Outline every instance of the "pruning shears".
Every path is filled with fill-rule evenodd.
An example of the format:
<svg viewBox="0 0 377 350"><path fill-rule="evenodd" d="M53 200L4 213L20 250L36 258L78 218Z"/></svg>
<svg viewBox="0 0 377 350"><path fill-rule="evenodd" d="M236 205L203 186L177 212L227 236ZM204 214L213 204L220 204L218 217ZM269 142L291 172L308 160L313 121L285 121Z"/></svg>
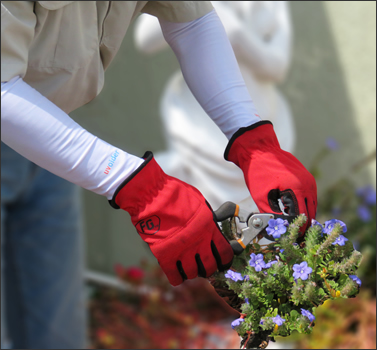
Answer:
<svg viewBox="0 0 377 350"><path fill-rule="evenodd" d="M284 208L281 208L283 214L271 213L251 213L241 208L236 204L232 202L224 202L214 213L216 221L221 222L227 219L237 217L241 223L246 223L246 227L241 229L241 232L237 232L237 236L235 240L231 240L230 243L235 255L241 254L248 244L254 240L259 235L269 240L274 241L272 237L267 234L266 229L269 224L269 220L280 218L286 220L290 223L297 217L295 216L291 216L285 213Z"/></svg>

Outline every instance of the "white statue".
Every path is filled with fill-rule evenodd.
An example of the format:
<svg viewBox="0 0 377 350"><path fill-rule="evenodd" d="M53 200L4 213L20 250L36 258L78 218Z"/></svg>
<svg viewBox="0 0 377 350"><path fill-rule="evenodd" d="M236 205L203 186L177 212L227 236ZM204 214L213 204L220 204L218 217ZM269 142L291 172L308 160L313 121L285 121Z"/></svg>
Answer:
<svg viewBox="0 0 377 350"><path fill-rule="evenodd" d="M275 85L283 80L289 67L291 52L291 29L288 3L284 1L211 1L223 23L233 48L246 84L261 118L272 122L281 146L284 150L292 152L295 142L295 134L292 116L288 104ZM193 96L179 71L170 78L162 94L160 110L165 130L168 147L166 151L156 154L155 158L165 172L197 187L215 210L226 201L232 201L239 204L243 208L254 212L258 211L245 184L242 171L232 163L225 161L223 154L228 142L227 138L207 115ZM137 48L144 53L152 54L168 47L163 37L157 18L147 15L140 15L135 25L135 40Z"/></svg>

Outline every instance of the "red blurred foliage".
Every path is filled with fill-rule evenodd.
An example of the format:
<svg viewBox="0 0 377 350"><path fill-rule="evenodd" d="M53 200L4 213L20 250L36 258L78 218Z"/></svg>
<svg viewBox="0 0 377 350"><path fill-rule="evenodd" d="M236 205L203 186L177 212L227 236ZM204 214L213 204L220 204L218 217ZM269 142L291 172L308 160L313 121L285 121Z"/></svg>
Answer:
<svg viewBox="0 0 377 350"><path fill-rule="evenodd" d="M208 348L239 348L239 338L236 331L232 330L230 324L233 319L238 318L239 314L227 305L217 294L207 280L200 278L188 281L177 287L172 287L162 272L159 266L152 266L143 261L142 268L126 268L120 265L115 265L116 275L125 281L133 284L138 292L123 292L109 288L97 287L96 291L89 304L91 326L90 333L93 348L108 349L133 349Z"/></svg>
<svg viewBox="0 0 377 350"><path fill-rule="evenodd" d="M140 284L143 280L145 276L144 272L140 267L134 266L129 267L125 267L120 264L115 264L114 269L117 276L121 279L134 284Z"/></svg>

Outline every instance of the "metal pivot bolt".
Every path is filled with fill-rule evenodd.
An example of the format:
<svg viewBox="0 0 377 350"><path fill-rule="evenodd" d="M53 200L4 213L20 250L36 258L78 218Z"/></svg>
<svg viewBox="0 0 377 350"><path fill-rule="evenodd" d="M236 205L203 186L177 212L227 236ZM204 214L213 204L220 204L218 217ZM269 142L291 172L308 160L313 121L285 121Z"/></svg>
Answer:
<svg viewBox="0 0 377 350"><path fill-rule="evenodd" d="M262 226L263 224L263 220L260 218L254 218L252 221L252 225L256 228L258 228Z"/></svg>

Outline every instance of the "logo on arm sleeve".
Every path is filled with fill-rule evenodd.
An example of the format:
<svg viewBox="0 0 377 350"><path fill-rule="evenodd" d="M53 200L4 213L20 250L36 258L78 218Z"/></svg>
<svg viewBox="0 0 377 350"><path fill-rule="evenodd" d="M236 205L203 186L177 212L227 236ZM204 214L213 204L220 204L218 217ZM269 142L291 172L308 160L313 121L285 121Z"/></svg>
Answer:
<svg viewBox="0 0 377 350"><path fill-rule="evenodd" d="M108 163L104 172L106 175L109 174L110 171L114 165L115 161L116 163L117 157L118 157L120 153L116 150L111 156L108 161Z"/></svg>

